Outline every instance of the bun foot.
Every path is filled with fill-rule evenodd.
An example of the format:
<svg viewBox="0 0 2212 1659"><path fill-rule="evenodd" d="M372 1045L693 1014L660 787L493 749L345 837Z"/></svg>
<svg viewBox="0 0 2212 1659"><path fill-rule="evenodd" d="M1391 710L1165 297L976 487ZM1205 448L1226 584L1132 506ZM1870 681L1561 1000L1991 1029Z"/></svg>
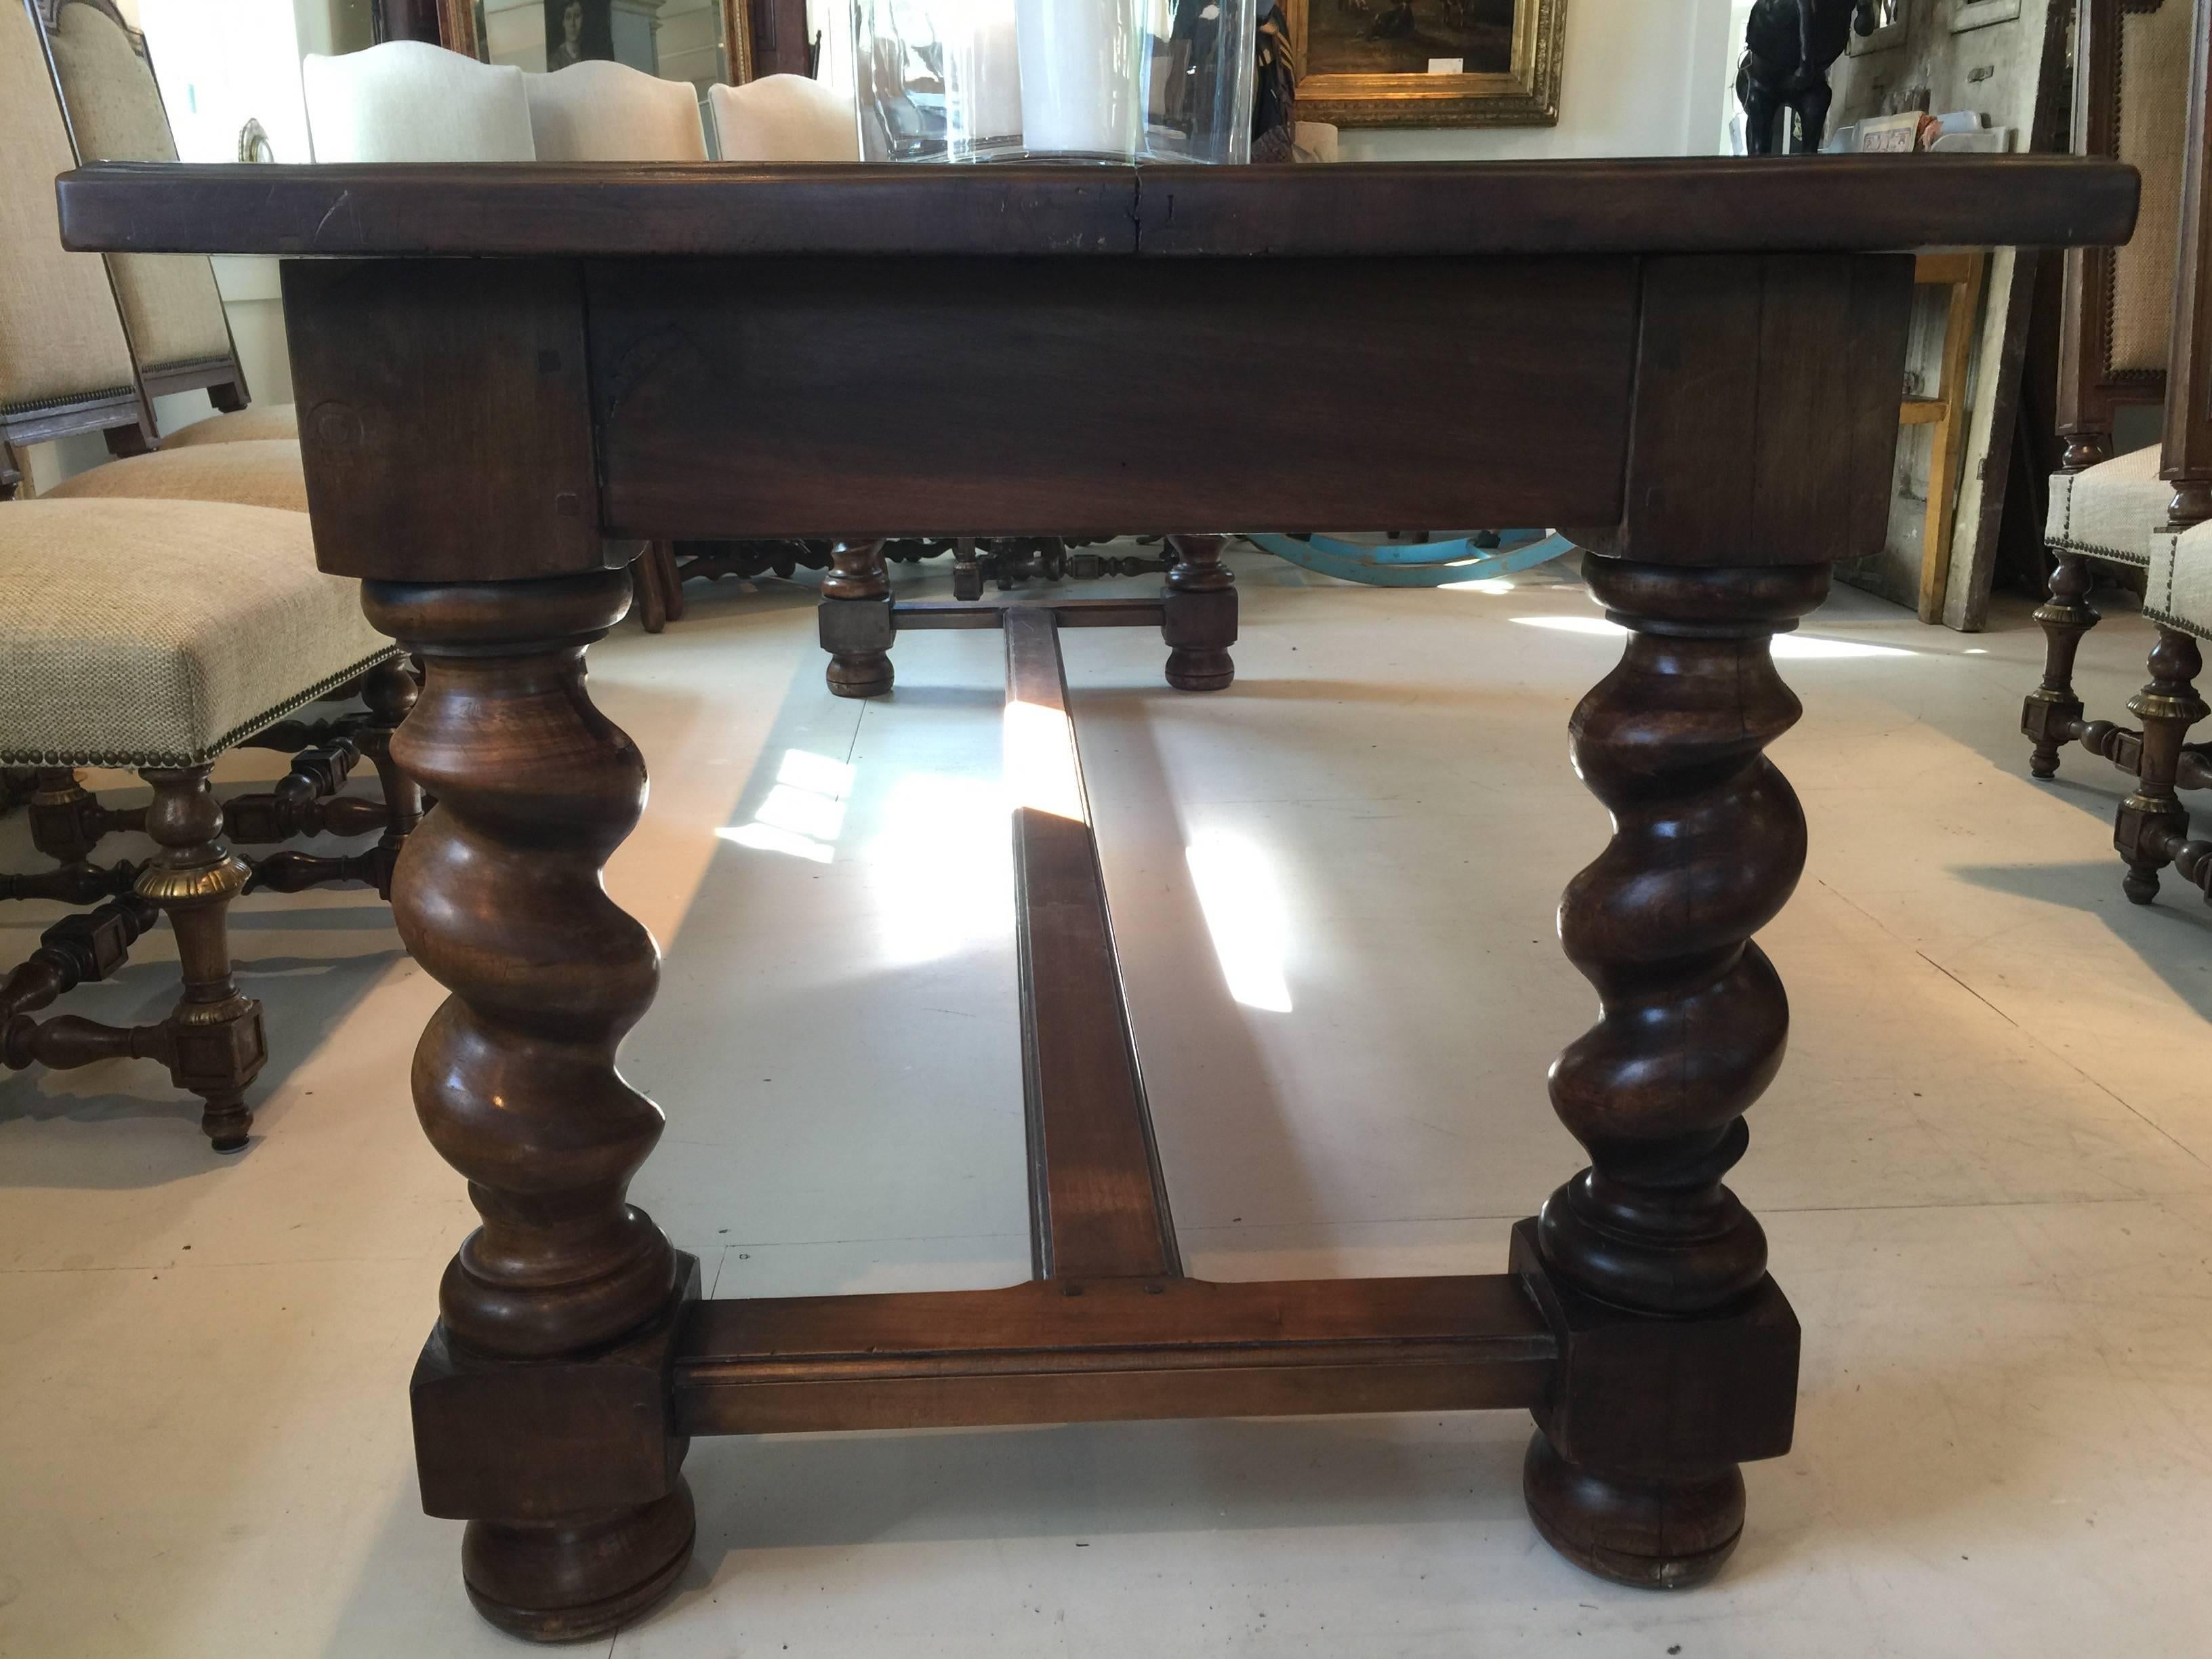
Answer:
<svg viewBox="0 0 2212 1659"><path fill-rule="evenodd" d="M863 698L889 694L894 685L894 668L887 653L853 653L833 656L824 673L829 691L840 697Z"/></svg>
<svg viewBox="0 0 2212 1659"><path fill-rule="evenodd" d="M1613 1477L1571 1464L1560 1456L1540 1431L1533 1437L1523 1464L1523 1493L1531 1518L1544 1540L1572 1564L1610 1581L1639 1589L1681 1589L1702 1585L1715 1577L1737 1546L1745 1516L1745 1489L1739 1470L1732 1464L1705 1476L1669 1480Z"/></svg>
<svg viewBox="0 0 2212 1659"><path fill-rule="evenodd" d="M1170 651L1165 671L1166 682L1176 690L1194 692L1213 691L1227 688L1234 679L1234 665L1230 653L1224 649L1178 649Z"/></svg>
<svg viewBox="0 0 2212 1659"><path fill-rule="evenodd" d="M649 1504L579 1522L527 1525L472 1520L465 1529L463 1574L469 1599L484 1620L512 1635L538 1642L568 1642L607 1635L669 1594L691 1556L696 1530L694 1504L688 1486L679 1478L673 1492Z"/></svg>

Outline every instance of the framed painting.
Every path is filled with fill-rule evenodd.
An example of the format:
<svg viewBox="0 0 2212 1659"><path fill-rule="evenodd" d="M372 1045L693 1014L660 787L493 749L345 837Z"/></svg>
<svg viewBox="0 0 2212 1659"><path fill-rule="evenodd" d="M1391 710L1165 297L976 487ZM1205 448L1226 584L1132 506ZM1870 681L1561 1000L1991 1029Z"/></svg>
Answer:
<svg viewBox="0 0 2212 1659"><path fill-rule="evenodd" d="M1549 125L1558 122L1565 0L1282 0L1292 42L1297 118L1352 127L1411 126Z"/></svg>

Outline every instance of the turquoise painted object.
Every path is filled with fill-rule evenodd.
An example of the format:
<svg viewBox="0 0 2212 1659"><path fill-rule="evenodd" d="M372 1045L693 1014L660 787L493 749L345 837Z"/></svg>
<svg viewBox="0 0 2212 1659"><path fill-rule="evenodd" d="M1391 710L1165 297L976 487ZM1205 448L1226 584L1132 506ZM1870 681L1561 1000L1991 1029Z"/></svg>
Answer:
<svg viewBox="0 0 2212 1659"><path fill-rule="evenodd" d="M1523 571L1575 551L1577 545L1555 532L1540 529L1509 529L1495 532L1496 545L1478 545L1477 538L1488 542L1489 533L1475 532L1440 539L1367 543L1326 535L1251 534L1244 538L1256 546L1315 573L1364 584L1389 586L1438 586Z"/></svg>

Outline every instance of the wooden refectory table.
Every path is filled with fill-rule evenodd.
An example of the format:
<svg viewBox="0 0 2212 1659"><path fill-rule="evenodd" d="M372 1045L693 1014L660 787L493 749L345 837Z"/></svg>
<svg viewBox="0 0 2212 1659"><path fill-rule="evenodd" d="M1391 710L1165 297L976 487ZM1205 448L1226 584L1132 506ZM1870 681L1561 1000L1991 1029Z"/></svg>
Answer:
<svg viewBox="0 0 2212 1659"><path fill-rule="evenodd" d="M411 1391L422 1494L430 1514L464 1519L464 1579L484 1616L526 1637L574 1638L637 1616L677 1580L695 1530L681 1466L690 1436L1145 1418L1517 1407L1535 1416L1523 1485L1534 1524L1570 1559L1628 1583L1686 1587L1718 1571L1744 1519L1740 1463L1789 1449L1799 1340L1756 1222L1723 1183L1787 1037L1782 984L1752 938L1790 896L1806 852L1802 812L1763 750L1800 713L1767 648L1884 534L1917 249L2123 242L2136 209L2130 168L2067 158L1829 158L1319 167L87 167L58 183L64 239L76 249L279 255L317 554L427 665L427 684L392 752L439 801L400 858L393 904L408 948L452 994L420 1042L412 1085L427 1134L467 1181L483 1223L451 1262ZM1079 783L1013 813L1036 1277L998 1291L701 1301L696 1267L624 1195L663 1119L617 1072L616 1048L654 994L654 942L603 892L600 869L641 811L644 761L586 695L584 651L624 613L630 561L647 538L840 538L822 609L833 690L888 691L895 634L916 626L1003 626L1012 696L1052 725L1065 710L1059 627L1158 623L1182 688L1228 684L1237 609L1217 532L1407 525L1560 525L1590 549L1590 590L1629 634L1620 662L1572 714L1576 763L1615 830L1561 903L1564 948L1599 992L1600 1019L1553 1067L1551 1101L1591 1160L1516 1230L1507 1271L1492 1275L1265 1284L1209 1284L1181 1271ZM1178 557L1160 599L963 610L896 604L875 552L885 535L1101 534L1171 532Z"/></svg>

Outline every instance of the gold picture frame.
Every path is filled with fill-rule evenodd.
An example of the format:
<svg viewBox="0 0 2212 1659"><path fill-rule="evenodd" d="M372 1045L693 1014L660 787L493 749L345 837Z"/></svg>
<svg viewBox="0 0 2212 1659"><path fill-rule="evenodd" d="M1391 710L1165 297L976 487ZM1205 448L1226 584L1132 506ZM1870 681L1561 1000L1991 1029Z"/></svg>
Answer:
<svg viewBox="0 0 2212 1659"><path fill-rule="evenodd" d="M720 0L725 56L732 84L744 84L754 78L750 0ZM479 0L437 0L441 40L447 49L482 60L485 48L478 28Z"/></svg>
<svg viewBox="0 0 2212 1659"><path fill-rule="evenodd" d="M1566 0L1515 0L1509 66L1505 70L1453 74L1312 72L1308 66L1311 16L1316 8L1343 6L1346 0L1283 0L1291 40L1297 118L1349 127L1450 127L1556 125L1559 118ZM1444 0L1414 0L1417 4L1438 5Z"/></svg>

